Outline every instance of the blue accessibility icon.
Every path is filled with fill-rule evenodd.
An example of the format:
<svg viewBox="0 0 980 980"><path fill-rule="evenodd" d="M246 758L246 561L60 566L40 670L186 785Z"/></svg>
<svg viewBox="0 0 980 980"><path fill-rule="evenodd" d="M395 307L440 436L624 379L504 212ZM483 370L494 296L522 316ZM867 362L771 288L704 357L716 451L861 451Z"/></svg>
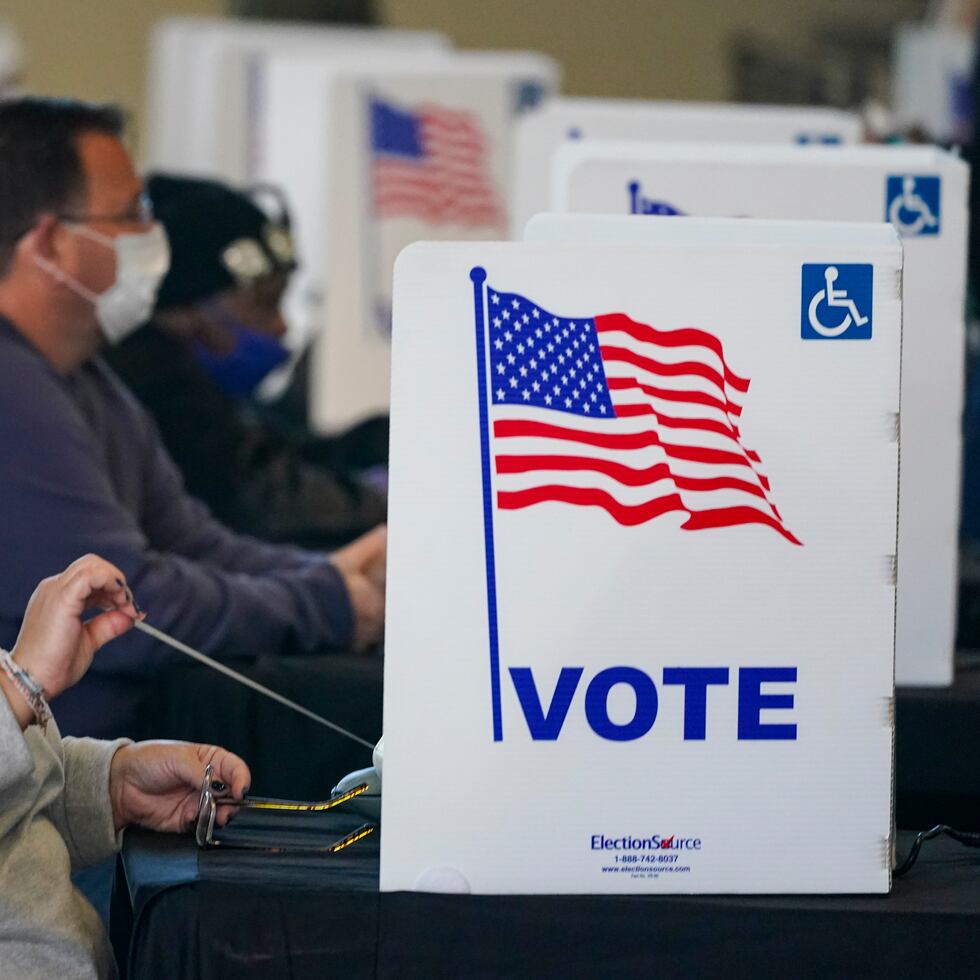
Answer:
<svg viewBox="0 0 980 980"><path fill-rule="evenodd" d="M802 269L801 334L803 340L869 340L872 336L873 265L867 263L850 263L830 264L804 263Z"/></svg>
<svg viewBox="0 0 980 980"><path fill-rule="evenodd" d="M892 175L886 179L886 213L885 220L890 222L903 237L932 235L938 235L940 231L941 178L937 176Z"/></svg>
<svg viewBox="0 0 980 980"><path fill-rule="evenodd" d="M642 188L639 181L634 180L627 183L627 190L629 197L630 214L673 216L684 215L683 211L666 201L649 198L642 193Z"/></svg>
<svg viewBox="0 0 980 980"><path fill-rule="evenodd" d="M796 135L795 142L801 145L817 144L824 145L837 145L841 144L842 140L839 134L829 133L815 133L801 132Z"/></svg>

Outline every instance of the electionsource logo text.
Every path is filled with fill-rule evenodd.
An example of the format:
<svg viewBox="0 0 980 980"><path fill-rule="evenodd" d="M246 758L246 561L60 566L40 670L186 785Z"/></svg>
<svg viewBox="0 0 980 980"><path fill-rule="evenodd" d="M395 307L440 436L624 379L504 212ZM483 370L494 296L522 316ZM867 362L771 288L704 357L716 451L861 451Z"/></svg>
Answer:
<svg viewBox="0 0 980 980"><path fill-rule="evenodd" d="M631 851L636 850L700 850L702 846L701 838L685 838L674 835L667 837L655 834L649 837L627 837L609 838L602 835L591 835L591 850L598 850Z"/></svg>

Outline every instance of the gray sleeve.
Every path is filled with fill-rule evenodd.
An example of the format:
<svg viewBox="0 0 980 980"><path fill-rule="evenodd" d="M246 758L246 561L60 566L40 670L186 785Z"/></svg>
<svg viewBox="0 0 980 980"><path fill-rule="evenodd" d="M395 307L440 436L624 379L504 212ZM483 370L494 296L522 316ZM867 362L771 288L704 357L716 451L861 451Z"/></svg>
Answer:
<svg viewBox="0 0 980 980"><path fill-rule="evenodd" d="M132 744L130 740L123 739L109 742L86 738L64 737L63 743L65 782L64 792L49 809L49 815L65 842L70 856L73 871L99 862L119 850L122 835L115 832L109 792L109 770L114 753L123 745Z"/></svg>
<svg viewBox="0 0 980 980"><path fill-rule="evenodd" d="M24 819L33 817L42 793L54 798L43 810L64 840L70 856L73 870L98 862L118 850L120 839L114 830L109 793L109 767L115 751L129 740L110 742L87 739L60 738L55 727L44 737L37 730L35 747L56 767L59 760L64 768L64 788L55 797L49 783L39 786L35 754L20 728L5 696L0 693L0 842ZM42 772L53 772L42 765Z"/></svg>
<svg viewBox="0 0 980 980"><path fill-rule="evenodd" d="M33 756L5 695L0 691L0 841L2 841L14 826L23 819L28 806L32 785L31 779L35 766Z"/></svg>

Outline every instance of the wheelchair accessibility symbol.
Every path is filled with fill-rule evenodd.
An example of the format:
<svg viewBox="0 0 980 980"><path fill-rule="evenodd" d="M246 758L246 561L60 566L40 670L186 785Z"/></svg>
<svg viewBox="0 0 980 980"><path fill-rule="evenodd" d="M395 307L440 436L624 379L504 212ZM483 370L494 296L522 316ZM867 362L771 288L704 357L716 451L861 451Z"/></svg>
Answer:
<svg viewBox="0 0 980 980"><path fill-rule="evenodd" d="M639 215L654 215L669 216L684 215L683 211L666 201L656 200L647 197L643 194L640 182L634 180L627 183L627 190L629 197L630 214Z"/></svg>
<svg viewBox="0 0 980 980"><path fill-rule="evenodd" d="M821 264L811 263L802 265L801 338L807 340L835 339L858 340L870 339L872 335L872 304L873 266L869 264Z"/></svg>
<svg viewBox="0 0 980 980"><path fill-rule="evenodd" d="M910 237L939 234L940 228L940 176L888 176L886 186L886 218L902 236Z"/></svg>
<svg viewBox="0 0 980 980"><path fill-rule="evenodd" d="M827 145L839 145L842 141L840 135L831 133L813 133L801 132L796 135L795 142L800 145L818 144Z"/></svg>

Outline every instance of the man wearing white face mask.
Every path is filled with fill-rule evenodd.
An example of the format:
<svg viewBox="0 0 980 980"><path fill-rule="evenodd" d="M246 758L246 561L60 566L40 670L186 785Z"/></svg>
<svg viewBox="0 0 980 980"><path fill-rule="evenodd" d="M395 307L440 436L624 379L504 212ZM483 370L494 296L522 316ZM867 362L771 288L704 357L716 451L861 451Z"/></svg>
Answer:
<svg viewBox="0 0 980 980"><path fill-rule="evenodd" d="M141 324L153 307L157 290L169 267L169 250L166 235L161 225L152 221L152 211L148 202L141 198L137 205L121 215L74 217L68 214L59 216L68 230L114 252L115 272L113 284L101 292L93 291L45 256L38 253L33 258L38 266L92 305L103 337L111 343L119 343ZM122 232L114 236L103 234L91 227L95 222L149 225L148 231Z"/></svg>
<svg viewBox="0 0 980 980"><path fill-rule="evenodd" d="M378 529L331 556L261 543L229 532L187 494L151 420L97 355L104 342L118 342L147 318L169 259L166 237L154 220L121 138L122 122L116 109L62 100L31 98L0 103L0 549L7 569L0 583L0 646L13 643L32 584L84 552L101 552L122 569L142 599L151 623L213 656L251 658L272 654L306 655L333 649L365 649L379 640L383 622L384 529ZM99 658L84 681L55 703L54 710L63 732L103 736L140 729L156 669L173 662L167 650L143 634L131 633Z"/></svg>

